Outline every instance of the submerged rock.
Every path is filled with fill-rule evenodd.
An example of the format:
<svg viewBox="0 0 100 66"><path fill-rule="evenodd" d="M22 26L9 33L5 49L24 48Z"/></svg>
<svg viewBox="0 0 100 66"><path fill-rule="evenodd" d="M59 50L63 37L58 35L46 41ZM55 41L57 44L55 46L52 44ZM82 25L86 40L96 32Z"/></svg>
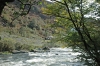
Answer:
<svg viewBox="0 0 100 66"><path fill-rule="evenodd" d="M49 47L45 47L41 50L50 50L50 48Z"/></svg>

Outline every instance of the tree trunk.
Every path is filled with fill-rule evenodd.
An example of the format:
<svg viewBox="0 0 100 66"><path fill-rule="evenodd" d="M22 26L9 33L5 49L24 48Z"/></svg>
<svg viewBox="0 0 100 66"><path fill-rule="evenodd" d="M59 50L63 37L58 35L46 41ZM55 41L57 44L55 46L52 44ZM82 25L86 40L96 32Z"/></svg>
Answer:
<svg viewBox="0 0 100 66"><path fill-rule="evenodd" d="M3 10L6 5L5 2L0 2L0 17L1 15Z"/></svg>

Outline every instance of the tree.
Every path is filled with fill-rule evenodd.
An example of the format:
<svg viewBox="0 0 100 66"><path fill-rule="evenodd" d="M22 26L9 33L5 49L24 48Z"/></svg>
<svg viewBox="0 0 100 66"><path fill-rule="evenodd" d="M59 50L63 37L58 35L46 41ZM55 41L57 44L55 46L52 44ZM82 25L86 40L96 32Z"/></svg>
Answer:
<svg viewBox="0 0 100 66"><path fill-rule="evenodd" d="M93 60L95 64L93 65L100 66L100 52L99 54L100 50L99 48L100 46L100 42L99 38L100 40L99 33L100 33L99 28L100 26L99 26L97 21L99 21L92 18L91 18L89 21L89 19L84 17L84 15L90 12L94 8L91 8L87 6L84 6L87 4L86 0L65 0L57 1L55 0L55 2L50 4L46 7L49 7L46 9L44 8L42 9L46 11L44 13L55 16L56 18L55 22L56 21L55 25L59 30L63 30L61 32L57 31L61 34L61 38L65 38L62 40L66 41L66 40L70 42L70 43L74 43L71 45L72 44L68 44L77 48L77 47L84 53L85 51L85 54L82 54L86 57L88 56L89 58ZM33 4L33 2L35 3L39 1L37 0L17 0L20 4L20 9L22 10L22 14L21 12L20 15L24 15L29 13L30 9ZM0 3L0 16L1 14L3 9L6 4L6 2L12 2L15 0L1 0ZM95 21L91 21L91 20L92 19L92 20L96 20ZM26 8L28 5L28 9ZM73 36L75 37L73 40ZM98 2L100 1L98 0L97 0ZM98 7L97 11L99 9ZM66 33L67 31L67 35Z"/></svg>
<svg viewBox="0 0 100 66"><path fill-rule="evenodd" d="M0 0L0 16L3 10L6 5L6 2L13 2L15 0Z"/></svg>
<svg viewBox="0 0 100 66"><path fill-rule="evenodd" d="M28 14L30 10L33 5L40 4L42 0L41 1L37 0L0 0L0 17L1 15L3 10L6 5L6 3L17 1L20 2L17 4L20 4L20 7L19 7L22 11L23 12L19 15L24 15Z"/></svg>
<svg viewBox="0 0 100 66"><path fill-rule="evenodd" d="M43 13L53 16L55 16L55 20L56 24L55 22L54 25L55 27L60 29L61 31L58 30L60 34L61 35L58 35L62 37L59 37L64 39L60 39L65 41L70 44L68 45L75 48L79 48L79 50L81 50L83 56L84 54L85 60L86 62L87 60L89 64L91 64L91 62L92 62L92 65L95 66L93 65L98 66L100 66L100 54L99 50L100 52L99 46L100 48L100 42L99 42L100 40L98 40L100 38L100 37L98 37L100 32L99 30L100 26L97 25L98 19L97 20L94 18L90 17L86 18L85 16L95 8L93 7L92 9L91 6L87 0L63 0L59 1L55 0L56 1L51 4L47 4L47 7L46 8L42 8L43 12ZM89 60L87 59L91 59L93 60L91 61L88 61ZM97 10L100 8L96 8ZM98 39L96 40L94 39Z"/></svg>

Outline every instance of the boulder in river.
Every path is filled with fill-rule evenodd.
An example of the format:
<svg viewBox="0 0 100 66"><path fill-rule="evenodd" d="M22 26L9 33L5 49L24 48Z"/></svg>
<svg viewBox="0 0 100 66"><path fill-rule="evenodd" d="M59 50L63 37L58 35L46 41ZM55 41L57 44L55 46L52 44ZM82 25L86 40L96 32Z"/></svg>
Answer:
<svg viewBox="0 0 100 66"><path fill-rule="evenodd" d="M49 47L45 47L41 50L50 50L50 48Z"/></svg>

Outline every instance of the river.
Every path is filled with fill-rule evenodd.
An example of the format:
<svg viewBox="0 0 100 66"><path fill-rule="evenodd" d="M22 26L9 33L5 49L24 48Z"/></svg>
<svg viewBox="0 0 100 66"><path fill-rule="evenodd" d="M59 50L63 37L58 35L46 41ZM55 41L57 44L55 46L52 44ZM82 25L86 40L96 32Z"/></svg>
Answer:
<svg viewBox="0 0 100 66"><path fill-rule="evenodd" d="M81 62L75 57L81 53L73 52L72 51L70 48L52 48L51 47L50 52L37 52L33 53L35 52L21 53L17 54L5 55L0 55L0 66L86 66L82 64L84 63L82 62Z"/></svg>

